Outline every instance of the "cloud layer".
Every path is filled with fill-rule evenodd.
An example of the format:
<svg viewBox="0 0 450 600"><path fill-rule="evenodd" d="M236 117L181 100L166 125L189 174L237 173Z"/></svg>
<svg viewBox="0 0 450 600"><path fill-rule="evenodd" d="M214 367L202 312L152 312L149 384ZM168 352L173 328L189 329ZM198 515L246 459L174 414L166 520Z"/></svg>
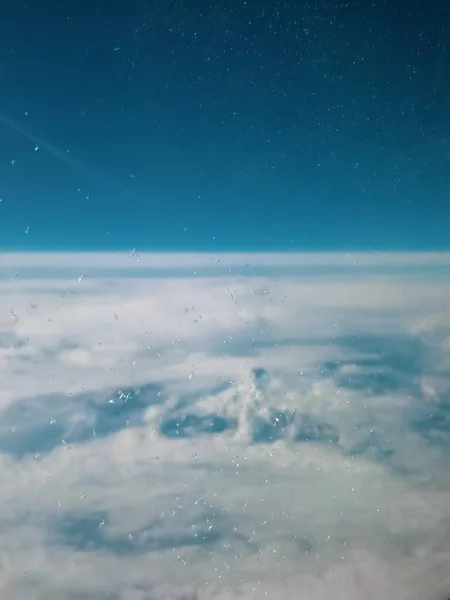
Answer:
<svg viewBox="0 0 450 600"><path fill-rule="evenodd" d="M2 255L0 287L0 596L14 599L130 599L143 600L299 598L431 598L449 583L450 544L450 372L449 257L445 255L142 255Z"/></svg>

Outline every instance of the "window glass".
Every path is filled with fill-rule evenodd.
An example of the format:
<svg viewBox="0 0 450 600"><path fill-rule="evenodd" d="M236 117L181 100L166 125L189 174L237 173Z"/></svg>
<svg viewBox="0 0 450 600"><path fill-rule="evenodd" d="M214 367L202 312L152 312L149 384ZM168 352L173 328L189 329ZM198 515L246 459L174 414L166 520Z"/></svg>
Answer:
<svg viewBox="0 0 450 600"><path fill-rule="evenodd" d="M450 120L450 5L443 2L367 2L332 0L69 0L25 1L0 4L0 597L15 600L136 600L389 599L446 600L450 595Z"/></svg>

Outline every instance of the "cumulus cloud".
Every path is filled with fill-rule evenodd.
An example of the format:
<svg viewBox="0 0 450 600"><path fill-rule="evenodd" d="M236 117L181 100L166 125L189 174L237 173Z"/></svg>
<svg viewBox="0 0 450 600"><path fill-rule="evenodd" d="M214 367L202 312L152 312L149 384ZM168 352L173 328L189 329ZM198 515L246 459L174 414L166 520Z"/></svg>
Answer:
<svg viewBox="0 0 450 600"><path fill-rule="evenodd" d="M0 595L10 598L117 599L155 600L265 598L431 598L445 588L450 566L450 471L447 464L450 441L450 341L448 255L137 255L79 254L3 254L0 287Z"/></svg>

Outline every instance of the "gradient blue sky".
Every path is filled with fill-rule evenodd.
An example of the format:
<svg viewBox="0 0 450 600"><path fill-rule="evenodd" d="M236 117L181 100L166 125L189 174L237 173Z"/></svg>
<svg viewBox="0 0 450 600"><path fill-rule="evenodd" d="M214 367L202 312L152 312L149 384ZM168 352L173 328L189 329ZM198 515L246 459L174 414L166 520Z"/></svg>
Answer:
<svg viewBox="0 0 450 600"><path fill-rule="evenodd" d="M208 250L333 250L337 249L420 250L449 248L450 129L448 107L450 54L448 49L449 13L444 3L408 2L342 3L265 0L206 2L199 0L161 2L68 0L27 5L6 2L0 9L0 199L0 245L1 249Z"/></svg>

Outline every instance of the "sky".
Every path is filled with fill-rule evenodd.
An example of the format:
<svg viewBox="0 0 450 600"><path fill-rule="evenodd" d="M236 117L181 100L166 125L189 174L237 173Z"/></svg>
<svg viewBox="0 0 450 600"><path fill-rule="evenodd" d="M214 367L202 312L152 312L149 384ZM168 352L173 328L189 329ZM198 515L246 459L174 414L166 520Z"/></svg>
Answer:
<svg viewBox="0 0 450 600"><path fill-rule="evenodd" d="M56 2L0 3L0 597L15 600L307 600L448 600L450 596L450 313L450 126L448 122L450 5L444 2L227 0L215 1L64 0Z"/></svg>
<svg viewBox="0 0 450 600"><path fill-rule="evenodd" d="M0 9L0 227L0 247L4 250L94 250L191 251L441 250L448 248L450 153L448 107L450 55L448 50L449 10L445 2L364 3L226 0L219 2L169 0L165 2L69 0L45 3L5 3Z"/></svg>

